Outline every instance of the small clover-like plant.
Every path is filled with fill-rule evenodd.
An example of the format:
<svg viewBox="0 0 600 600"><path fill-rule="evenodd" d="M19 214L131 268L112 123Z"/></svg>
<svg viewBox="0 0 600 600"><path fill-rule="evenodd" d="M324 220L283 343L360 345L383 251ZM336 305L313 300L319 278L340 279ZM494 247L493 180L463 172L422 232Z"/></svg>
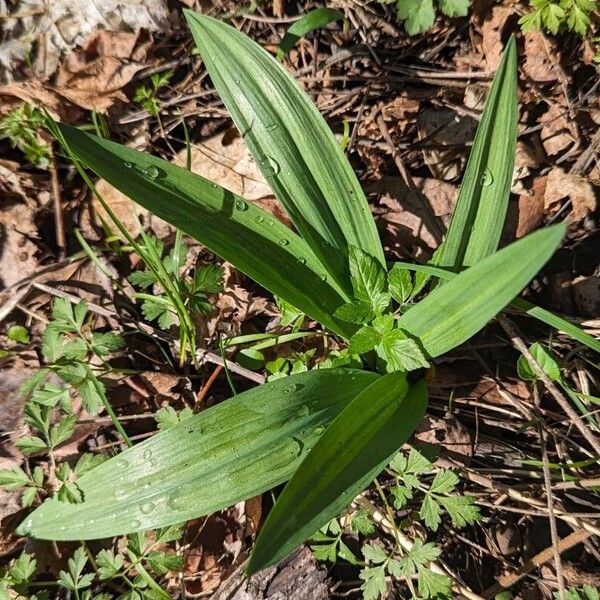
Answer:
<svg viewBox="0 0 600 600"><path fill-rule="evenodd" d="M150 85L141 85L135 90L134 101L139 103L151 116L155 117L159 116L161 104L158 95L159 90L168 86L173 74L171 71L164 71L166 72L153 74L150 79Z"/></svg>
<svg viewBox="0 0 600 600"><path fill-rule="evenodd" d="M524 33L535 30L544 30L556 35L560 30L566 30L576 33L581 37L585 36L591 26L591 15L598 10L598 0L530 0L531 10L518 20Z"/></svg>
<svg viewBox="0 0 600 600"><path fill-rule="evenodd" d="M431 28L435 21L437 8L444 15L451 18L458 17L463 17L467 15L472 0L377 0L382 4L395 4L397 12L398 19L403 22L406 30L409 35L414 35L425 32Z"/></svg>

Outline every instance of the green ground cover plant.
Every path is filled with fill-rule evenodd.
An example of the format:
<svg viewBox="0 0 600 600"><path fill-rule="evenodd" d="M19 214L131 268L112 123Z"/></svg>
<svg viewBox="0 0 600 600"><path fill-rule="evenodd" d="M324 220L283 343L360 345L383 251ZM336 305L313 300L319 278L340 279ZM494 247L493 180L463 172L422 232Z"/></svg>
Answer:
<svg viewBox="0 0 600 600"><path fill-rule="evenodd" d="M598 343L572 324L515 298L550 258L566 232L563 224L545 228L498 250L508 200L517 135L516 46L511 39L489 94L445 242L431 266L388 265L365 195L349 163L318 110L276 59L239 31L213 18L186 11L189 27L212 81L265 177L295 226L291 229L255 205L208 180L158 158L49 120L48 126L89 185L95 189L87 168L239 269L279 298L295 328L301 327L304 315L322 324L327 334L347 341L347 350L322 368L294 370L294 363L267 368L273 379L196 415L162 414L162 432L77 476L75 502L51 497L25 518L18 531L23 535L52 540L100 539L168 527L221 509L287 482L257 539L246 572L252 573L278 561L336 518L389 465L403 483L392 502L413 499L415 465L394 457L422 419L427 407L426 373L433 360L471 338L511 302L524 312L562 330L592 348ZM172 312L183 316L190 302L201 302L220 285L221 273L202 273L202 282L175 279L171 263L180 260L144 239L143 248L129 236L130 243L153 257L134 284L160 282ZM444 511L457 523L477 518L471 501L449 500L447 494L456 483L451 471L442 471L421 491L421 518L433 529ZM425 597L432 585L418 568L437 556L426 544L412 555L364 553L379 573L420 574ZM69 343L55 342L60 355L47 358L58 371L72 337L80 337L83 307L65 316ZM98 349L84 331L76 358ZM193 350L194 338L190 330L182 347ZM381 576L364 574L365 583L376 578L380 590ZM182 295L182 284L194 287Z"/></svg>

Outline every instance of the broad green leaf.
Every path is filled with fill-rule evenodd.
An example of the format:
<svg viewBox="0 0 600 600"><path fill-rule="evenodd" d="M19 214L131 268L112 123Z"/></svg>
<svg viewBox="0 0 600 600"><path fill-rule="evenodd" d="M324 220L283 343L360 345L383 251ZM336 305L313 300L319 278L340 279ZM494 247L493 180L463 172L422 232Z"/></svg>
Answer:
<svg viewBox="0 0 600 600"><path fill-rule="evenodd" d="M487 322L513 300L548 260L558 246L565 232L565 225L556 225L535 232L513 243L457 275L447 283L434 289L429 295L402 315L398 322L398 327L418 339L429 357L435 357L444 353L464 342L485 326Z"/></svg>
<svg viewBox="0 0 600 600"><path fill-rule="evenodd" d="M387 275L389 292L396 302L402 304L410 298L413 290L413 285L410 273L407 269L401 267L397 264L394 264Z"/></svg>
<svg viewBox="0 0 600 600"><path fill-rule="evenodd" d="M344 15L339 10L323 7L310 11L310 12L302 16L299 20L294 22L287 31L279 45L277 52L277 59L282 60L289 51L296 43L301 38L315 30L324 27L330 23L344 18Z"/></svg>
<svg viewBox="0 0 600 600"><path fill-rule="evenodd" d="M86 134L70 126L55 124L53 132L77 159L123 193L161 218L194 238L272 292L342 336L349 337L356 327L332 317L337 307L347 301L305 242L282 223L255 205L197 175L163 160L96 136Z"/></svg>
<svg viewBox="0 0 600 600"><path fill-rule="evenodd" d="M449 267L458 272L465 266L475 265L497 249L505 220L512 178L516 146L518 117L517 106L517 56L515 39L511 38L505 51L488 96L470 155L441 255L437 261L438 266Z"/></svg>
<svg viewBox="0 0 600 600"><path fill-rule="evenodd" d="M349 262L351 281L355 297L362 302L369 302L373 307L377 306L380 297L384 291L386 283L386 275L382 266L371 256L361 251L359 248L352 246L349 253Z"/></svg>
<svg viewBox="0 0 600 600"><path fill-rule="evenodd" d="M249 561L247 572L253 573L274 563L288 554L349 505L355 497L378 475L398 449L408 438L423 416L426 408L426 388L423 380L409 386L404 373L393 373L381 377L356 396L325 431L284 489L262 528Z"/></svg>
<svg viewBox="0 0 600 600"><path fill-rule="evenodd" d="M349 246L354 245L384 264L384 256L378 233L366 199L354 172L326 123L312 102L278 61L245 35L228 25L210 17L185 10L185 15L196 44L214 85L262 172L303 238L319 258L329 274L350 294L351 289L346 261Z"/></svg>
<svg viewBox="0 0 600 600"><path fill-rule="evenodd" d="M265 491L285 481L291 476L324 429L351 400L378 378L377 374L346 369L325 369L294 375L262 385L195 415L142 443L131 448L81 476L76 482L85 500L79 505L68 505L53 499L46 501L21 524L19 533L43 539L70 540L106 538L142 530L164 527L208 514Z"/></svg>
<svg viewBox="0 0 600 600"><path fill-rule="evenodd" d="M567 335L573 339L585 345L596 352L600 352L600 341L587 333L577 325L568 321L564 318L525 300L521 298L515 298L511 303L512 307L517 309ZM402 268L413 270L419 272L445 280L453 279L457 274L442 268L427 265L422 265L403 262L396 262Z"/></svg>
<svg viewBox="0 0 600 600"><path fill-rule="evenodd" d="M537 342L530 346L529 350L533 358L537 363L545 374L553 381L557 381L561 379L560 367L550 352ZM518 360L517 365L517 370L520 378L527 380L534 380L538 379L526 356L521 355Z"/></svg>

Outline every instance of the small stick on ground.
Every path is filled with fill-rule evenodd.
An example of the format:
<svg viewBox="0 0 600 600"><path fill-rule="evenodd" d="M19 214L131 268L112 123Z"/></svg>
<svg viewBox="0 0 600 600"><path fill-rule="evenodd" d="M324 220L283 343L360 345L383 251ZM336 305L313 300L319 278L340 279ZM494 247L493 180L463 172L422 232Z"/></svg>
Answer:
<svg viewBox="0 0 600 600"><path fill-rule="evenodd" d="M223 368L223 365L217 365L213 372L212 372L205 385L201 389L198 394L196 400L196 406L201 405L217 377Z"/></svg>
<svg viewBox="0 0 600 600"><path fill-rule="evenodd" d="M552 546L546 548L527 561L515 571L505 576L500 577L496 584L484 591L482 595L484 599L488 600L493 598L503 590L509 588L526 575L535 569L552 559L555 550L562 553L578 544L583 542L592 535L590 532L582 530L576 530L558 542L556 550Z"/></svg>
<svg viewBox="0 0 600 600"><path fill-rule="evenodd" d="M55 154L51 150L50 162L49 166L51 177L51 182L54 212L56 242L59 249L59 260L63 260L66 255L66 240L64 226L64 221L61 198L60 186L56 161Z"/></svg>

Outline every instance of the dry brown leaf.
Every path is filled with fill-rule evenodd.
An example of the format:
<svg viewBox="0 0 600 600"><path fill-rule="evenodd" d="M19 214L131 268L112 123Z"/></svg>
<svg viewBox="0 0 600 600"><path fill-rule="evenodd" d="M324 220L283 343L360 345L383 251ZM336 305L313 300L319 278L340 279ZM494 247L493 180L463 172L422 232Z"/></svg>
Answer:
<svg viewBox="0 0 600 600"><path fill-rule="evenodd" d="M504 47L503 36L505 26L510 16L514 14L514 9L503 5L495 5L491 11L486 12L486 18L481 25L482 43L482 50L485 58L486 70L493 72L497 69L500 63Z"/></svg>
<svg viewBox="0 0 600 600"><path fill-rule="evenodd" d="M150 229L161 239L168 236L172 229L166 222L160 219L147 210L131 200L104 180L99 180L96 186L99 193L125 228L134 238L140 234L140 224L146 229ZM120 236L119 232L113 224L110 218L95 195L92 200L92 204L97 223L99 226L102 218L111 227L116 234Z"/></svg>
<svg viewBox="0 0 600 600"><path fill-rule="evenodd" d="M542 115L539 121L542 126L541 133L541 138L543 146L548 156L553 156L565 150L573 144L576 138L574 131L568 119L568 115L566 109L562 108L555 104L552 104L547 112Z"/></svg>
<svg viewBox="0 0 600 600"><path fill-rule="evenodd" d="M242 138L238 135L236 130L230 129L192 146L192 153L191 170L196 173L249 200L253 201L261 198L272 197L272 193ZM186 152L182 151L174 162L180 166L185 166Z"/></svg>
<svg viewBox="0 0 600 600"><path fill-rule="evenodd" d="M56 92L82 108L104 112L117 100L126 102L127 98L121 90L145 64L149 40L147 36L141 37L140 33L100 31L89 39L83 47L70 53L59 67L55 88Z"/></svg>
<svg viewBox="0 0 600 600"><path fill-rule="evenodd" d="M0 81L11 81L20 74L18 67L28 56L33 59L31 66L34 77L44 81L54 74L59 65L63 54L82 44L99 30L120 31L166 31L170 24L167 3L163 0L76 0L22 0L16 4L12 12L20 17L8 19L2 22L3 34L0 44Z"/></svg>
<svg viewBox="0 0 600 600"><path fill-rule="evenodd" d="M35 255L38 249L31 239L39 237L34 222L34 212L29 206L20 203L4 205L0 210L0 282L6 287L21 280L35 271L38 265Z"/></svg>
<svg viewBox="0 0 600 600"><path fill-rule="evenodd" d="M414 435L415 439L422 443L429 444L437 449L442 448L445 455L453 458L465 465L468 465L473 455L473 447L469 431L451 414L448 413L442 418L426 415L419 425Z"/></svg>
<svg viewBox="0 0 600 600"><path fill-rule="evenodd" d="M542 32L532 31L524 34L524 43L525 41L524 53L525 59L523 63L523 72L534 82L543 84L557 81L561 76L559 68L561 57L554 44Z"/></svg>
<svg viewBox="0 0 600 600"><path fill-rule="evenodd" d="M554 167L549 173L547 179L544 197L544 206L546 211L551 212L557 209L556 205L564 198L569 198L572 205L570 219L574 221L579 221L596 209L596 197L594 189L590 183L582 177L574 174L565 172L561 167Z"/></svg>
<svg viewBox="0 0 600 600"><path fill-rule="evenodd" d="M382 194L378 207L374 210L376 215L385 224L384 241L389 248L407 248L415 246L424 250L436 248L441 240L436 234L436 226L429 221L428 212L423 206L423 202L428 202L434 214L439 217L442 223L447 224L455 204L458 191L456 186L448 182L430 178L414 178L417 191L410 191L401 177L384 177L367 189L368 193ZM415 256L419 256L420 252L416 251Z"/></svg>
<svg viewBox="0 0 600 600"><path fill-rule="evenodd" d="M14 83L0 86L0 116L4 116L13 109L24 102L31 103L45 107L54 117L63 120L69 120L75 116L65 104L63 99L55 92L37 80L29 80L19 83Z"/></svg>
<svg viewBox="0 0 600 600"><path fill-rule="evenodd" d="M417 118L418 136L421 141L427 138L427 142L450 146L447 150L437 149L423 149L424 160L435 178L448 180L452 180L462 174L466 161L465 151L457 150L455 146L465 144L473 140L478 123L473 117L459 115L450 109L432 109L424 109Z"/></svg>
<svg viewBox="0 0 600 600"><path fill-rule="evenodd" d="M534 179L532 187L530 191L519 196L518 203L518 220L516 228L516 237L520 238L535 230L543 222L545 204L544 199L546 187L546 176L542 176Z"/></svg>

